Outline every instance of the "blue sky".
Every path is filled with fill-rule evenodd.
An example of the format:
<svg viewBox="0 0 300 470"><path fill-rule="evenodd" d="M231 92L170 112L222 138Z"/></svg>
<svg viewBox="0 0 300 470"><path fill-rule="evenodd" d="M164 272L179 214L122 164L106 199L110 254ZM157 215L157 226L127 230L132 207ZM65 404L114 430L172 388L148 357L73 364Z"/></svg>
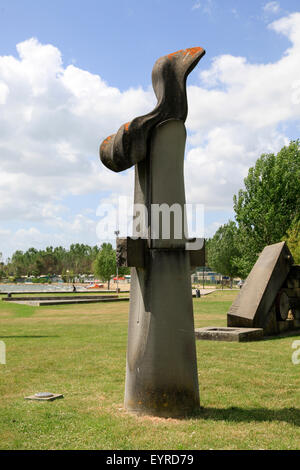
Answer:
<svg viewBox="0 0 300 470"><path fill-rule="evenodd" d="M0 0L0 211L0 250L6 258L15 250L76 242L99 243L96 233L98 203L116 200L118 196L132 194L132 171L121 175L114 175L102 168L98 158L98 147L102 139L133 117L149 112L155 103L151 85L151 68L158 57L185 47L202 46L208 52L188 79L189 115L187 126L186 184L188 202L204 203L205 209L205 227L207 235L212 235L218 226L232 217L232 196L241 188L248 169L262 152L277 151L290 140L299 137L300 110L298 100L294 98L300 78L300 14L299 1L187 0L115 0L111 2L96 0L53 0L49 2L33 0Z"/></svg>
<svg viewBox="0 0 300 470"><path fill-rule="evenodd" d="M34 36L41 42L53 44L61 51L65 65L73 62L79 67L101 76L112 86L116 86L121 90L141 85L145 87L149 85L152 66L157 58L172 51L200 44L208 51L207 61L218 55L227 54L246 56L251 62L262 63L278 59L288 45L287 41L266 28L266 24L275 18L299 9L299 2L295 0L285 0L281 2L279 10L263 10L264 5L279 2L270 2L258 0L247 2L240 0L125 0L116 0L112 2L100 0L54 0L50 2L33 0L0 0L0 53L16 55L16 44ZM208 66L206 62L203 67Z"/></svg>

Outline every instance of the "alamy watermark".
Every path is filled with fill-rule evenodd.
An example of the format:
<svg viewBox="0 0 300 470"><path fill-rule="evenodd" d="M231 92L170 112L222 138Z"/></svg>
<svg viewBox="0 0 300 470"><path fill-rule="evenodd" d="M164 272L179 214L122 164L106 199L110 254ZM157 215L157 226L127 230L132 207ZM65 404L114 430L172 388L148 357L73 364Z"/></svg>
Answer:
<svg viewBox="0 0 300 470"><path fill-rule="evenodd" d="M0 341L0 364L4 364L5 366L6 362L6 344L2 341Z"/></svg>
<svg viewBox="0 0 300 470"><path fill-rule="evenodd" d="M300 365L300 340L295 340L292 344L292 348L295 349L295 350L292 355L292 363L295 365Z"/></svg>
<svg viewBox="0 0 300 470"><path fill-rule="evenodd" d="M190 250L196 250L201 248L199 238L204 236L204 204L185 204L183 205L176 203L169 205L165 203L159 204L151 204L150 208L142 204L133 203L131 198L125 197L119 197L116 204L111 203L101 204L98 206L96 214L100 219L96 229L97 235L100 240L111 240L115 238L116 228L120 237L127 237L148 239L155 240L186 240L186 248Z"/></svg>

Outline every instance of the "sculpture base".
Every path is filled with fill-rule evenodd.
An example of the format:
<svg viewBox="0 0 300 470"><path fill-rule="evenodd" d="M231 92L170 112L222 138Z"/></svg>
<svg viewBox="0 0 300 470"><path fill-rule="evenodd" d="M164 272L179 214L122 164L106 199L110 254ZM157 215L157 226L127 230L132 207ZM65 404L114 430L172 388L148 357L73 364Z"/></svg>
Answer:
<svg viewBox="0 0 300 470"><path fill-rule="evenodd" d="M131 403L127 401L125 404L125 408L130 412L139 415L146 415L167 418L180 418L192 415L200 409L199 397L185 390L176 390L172 389L168 390L166 389L161 391L154 389L142 394L144 395L139 403L134 402L131 407Z"/></svg>
<svg viewBox="0 0 300 470"><path fill-rule="evenodd" d="M162 252L155 250L151 250L149 264L149 276L141 269L132 269L132 285L130 311L125 396L125 408L131 412L168 417L177 417L193 413L200 408L197 369L192 300L189 270L189 255L185 252Z"/></svg>

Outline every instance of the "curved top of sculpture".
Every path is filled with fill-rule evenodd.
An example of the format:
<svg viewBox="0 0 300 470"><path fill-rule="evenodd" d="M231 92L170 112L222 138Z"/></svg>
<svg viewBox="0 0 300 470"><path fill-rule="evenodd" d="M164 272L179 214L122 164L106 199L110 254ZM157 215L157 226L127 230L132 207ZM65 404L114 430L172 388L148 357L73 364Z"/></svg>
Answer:
<svg viewBox="0 0 300 470"><path fill-rule="evenodd" d="M187 116L187 111L186 80L188 75L198 63L205 53L204 49L197 47L177 51L159 58L154 65L152 73L152 82L154 91L158 101L156 106L153 111L143 116L134 118L132 121L121 126L117 133L106 138L102 143L100 147L100 157L104 165L113 171L118 172L125 170L145 159L147 154L147 147L151 130L159 123L167 120L174 119L185 121Z"/></svg>

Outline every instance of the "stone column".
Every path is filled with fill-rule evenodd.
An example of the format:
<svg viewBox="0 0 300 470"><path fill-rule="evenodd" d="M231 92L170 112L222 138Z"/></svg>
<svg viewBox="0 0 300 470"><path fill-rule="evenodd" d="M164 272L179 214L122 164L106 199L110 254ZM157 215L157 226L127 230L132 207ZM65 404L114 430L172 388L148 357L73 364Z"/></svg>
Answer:
<svg viewBox="0 0 300 470"><path fill-rule="evenodd" d="M183 233L181 239L175 239L172 234L175 223L171 223L171 238L166 240L160 238L153 241L149 235L145 257L144 267L133 267L131 273L131 286L125 395L125 407L133 412L165 416L177 416L193 412L200 407L197 368L190 272L190 255L185 248L186 240ZM183 169L186 134L184 123L180 120L169 120L157 125L152 134L147 158L136 166L135 195L135 203L145 204L148 209L150 230L152 228L151 211L152 204L179 204L184 215L185 195Z"/></svg>

